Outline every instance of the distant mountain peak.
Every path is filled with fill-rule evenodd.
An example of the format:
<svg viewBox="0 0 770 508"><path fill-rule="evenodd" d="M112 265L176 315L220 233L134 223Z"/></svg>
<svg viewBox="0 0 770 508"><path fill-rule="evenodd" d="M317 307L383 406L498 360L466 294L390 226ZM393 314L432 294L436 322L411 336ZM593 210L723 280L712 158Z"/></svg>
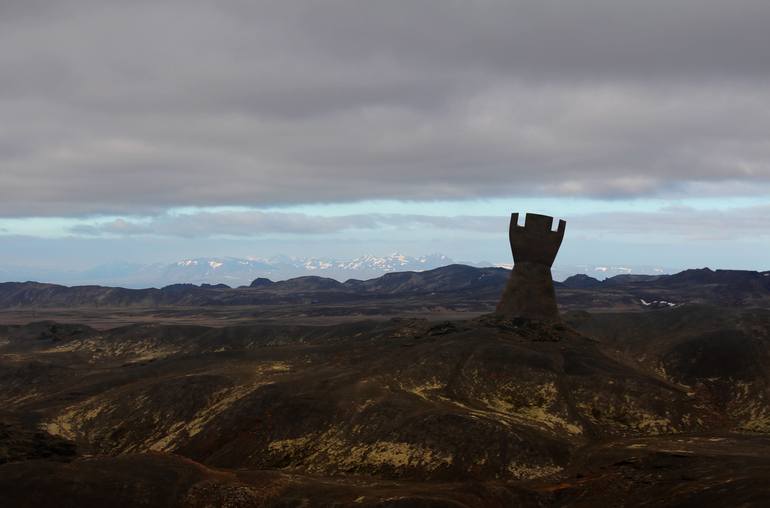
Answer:
<svg viewBox="0 0 770 508"><path fill-rule="evenodd" d="M17 268L4 267L0 275L0 281L40 280L67 285L87 285L92 284L133 288L160 287L181 283L206 284L225 284L235 287L243 285L247 286L255 279L262 278L278 281L309 275L314 275L344 281L351 279L365 280L396 272L422 272L459 262L441 253L433 253L414 256L395 251L385 255L377 255L370 252L348 259L321 256L291 257L286 255L237 257L220 256L183 258L170 263L137 264L118 261L81 271ZM601 280L621 274L665 273L662 269L653 267L600 265L557 266L552 271L555 280L563 280L576 273L584 273ZM478 267L493 266L492 263L462 261L462 264ZM511 269L511 264L497 266Z"/></svg>

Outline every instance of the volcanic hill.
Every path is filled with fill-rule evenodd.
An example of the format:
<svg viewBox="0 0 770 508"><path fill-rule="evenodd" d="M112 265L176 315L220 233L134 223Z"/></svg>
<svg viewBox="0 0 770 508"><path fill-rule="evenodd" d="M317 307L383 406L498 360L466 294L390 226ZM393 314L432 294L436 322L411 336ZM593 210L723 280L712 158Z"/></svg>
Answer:
<svg viewBox="0 0 770 508"><path fill-rule="evenodd" d="M410 319L364 321L326 326L261 324L229 327L134 325L100 331L86 326L42 322L0 328L0 394L2 406L0 489L10 506L123 506L600 506L719 506L739 500L770 501L770 399L770 311L725 309L692 305L646 312L599 314L567 313L564 325L490 316L447 322Z"/></svg>

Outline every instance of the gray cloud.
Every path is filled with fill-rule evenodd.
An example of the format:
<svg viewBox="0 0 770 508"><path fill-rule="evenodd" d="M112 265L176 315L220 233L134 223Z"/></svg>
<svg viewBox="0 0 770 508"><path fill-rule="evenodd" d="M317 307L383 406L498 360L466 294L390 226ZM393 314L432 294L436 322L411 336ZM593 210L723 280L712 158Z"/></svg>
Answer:
<svg viewBox="0 0 770 508"><path fill-rule="evenodd" d="M607 214L588 214L574 217L570 222L570 226L580 234L591 233L606 237L647 239L653 238L659 241L672 241L678 243L693 241L757 240L770 238L770 205L764 206L741 207L722 210L704 210L687 207L669 207L653 212L623 212Z"/></svg>
<svg viewBox="0 0 770 508"><path fill-rule="evenodd" d="M385 198L423 200L518 195L596 196L609 199L643 195L756 194L770 192L770 115L769 2L698 0L627 2L589 0L584 2L479 0L475 2L419 1L167 1L107 2L91 0L56 2L5 0L0 13L0 217L159 213L173 206L239 205L256 206Z"/></svg>
<svg viewBox="0 0 770 508"><path fill-rule="evenodd" d="M70 228L72 235L91 237L108 236L118 237L145 236L191 238L234 237L256 237L273 234L320 236L359 230L379 231L386 235L388 230L397 230L401 236L408 230L418 231L443 230L482 234L499 239L507 230L508 216L442 216L411 214L355 214L336 216L322 216L299 213L253 211L202 212L181 214L163 214L143 219L128 219L120 218L106 222L84 223ZM569 233L568 238L585 239L590 238L619 239L625 241L666 241L675 244L697 241L753 240L770 238L770 205L723 209L698 209L687 207L667 207L655 211L576 214L567 217Z"/></svg>
<svg viewBox="0 0 770 508"><path fill-rule="evenodd" d="M72 234L84 236L114 235L119 236L148 235L193 238L219 236L231 236L252 237L271 233L313 235L322 235L354 230L378 230L395 227L402 231L409 228L435 228L482 232L498 232L505 229L507 219L503 217L469 216L456 216L452 217L406 214L356 214L340 216L315 216L299 213L245 211L241 212L203 212L186 214L162 215L143 220L129 220L121 218L96 224L80 224L69 229Z"/></svg>

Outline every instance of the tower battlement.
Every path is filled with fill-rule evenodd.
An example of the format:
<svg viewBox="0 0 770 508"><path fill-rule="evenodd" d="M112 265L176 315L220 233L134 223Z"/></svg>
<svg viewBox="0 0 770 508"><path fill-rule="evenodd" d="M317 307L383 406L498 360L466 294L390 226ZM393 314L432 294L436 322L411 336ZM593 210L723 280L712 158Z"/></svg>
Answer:
<svg viewBox="0 0 770 508"><path fill-rule="evenodd" d="M519 213L512 213L509 230L509 239L515 263L535 263L552 266L563 239L566 228L566 221L559 220L557 231L552 231L553 217L537 214L528 213L525 217L525 226L518 226Z"/></svg>
<svg viewBox="0 0 770 508"><path fill-rule="evenodd" d="M497 307L497 314L510 318L515 317L553 321L559 321L557 304L550 270L562 242L566 228L566 221L560 219L556 231L552 230L554 219L549 216L527 213L524 226L518 226L519 213L512 213L509 229L509 239L514 261L514 266L507 286Z"/></svg>

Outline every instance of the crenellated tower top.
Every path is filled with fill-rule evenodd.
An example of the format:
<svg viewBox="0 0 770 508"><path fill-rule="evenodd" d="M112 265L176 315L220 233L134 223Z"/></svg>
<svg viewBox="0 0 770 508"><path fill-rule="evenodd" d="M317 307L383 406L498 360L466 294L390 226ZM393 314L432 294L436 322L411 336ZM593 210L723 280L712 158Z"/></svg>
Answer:
<svg viewBox="0 0 770 508"><path fill-rule="evenodd" d="M507 318L517 317L555 322L559 322L559 314L550 270L562 242L566 228L566 222L560 219L556 231L552 230L553 218L549 216L527 213L524 226L518 226L519 213L512 213L509 230L509 239L514 261L514 266L507 286L496 309L496 313Z"/></svg>
<svg viewBox="0 0 770 508"><path fill-rule="evenodd" d="M518 225L519 213L512 213L509 230L509 240L515 263L533 263L545 265L551 268L561 244L566 230L566 224L565 220L559 220L557 231L552 230L553 217L530 213L526 214L524 227Z"/></svg>

